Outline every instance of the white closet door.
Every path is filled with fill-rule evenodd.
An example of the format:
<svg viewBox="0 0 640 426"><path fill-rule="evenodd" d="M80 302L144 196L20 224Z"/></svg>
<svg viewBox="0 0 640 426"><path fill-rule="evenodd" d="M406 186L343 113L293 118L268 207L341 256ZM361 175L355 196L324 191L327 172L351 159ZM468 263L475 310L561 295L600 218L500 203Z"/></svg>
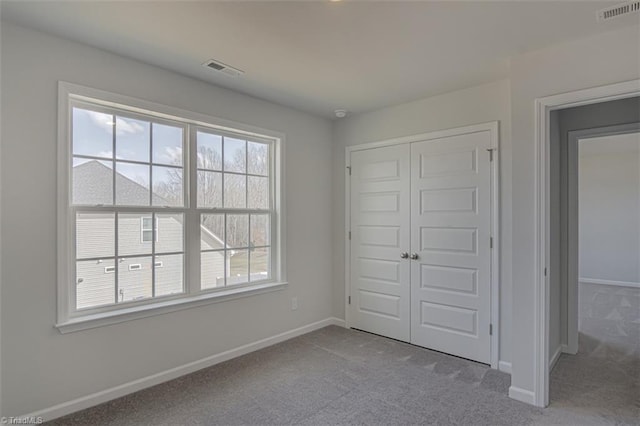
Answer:
<svg viewBox="0 0 640 426"><path fill-rule="evenodd" d="M409 342L410 334L409 316L410 278L410 259L401 258L402 252L409 252L409 208L410 204L409 159L409 144L351 152L351 251L350 255L351 263L351 300L350 311L351 327Z"/></svg>
<svg viewBox="0 0 640 426"><path fill-rule="evenodd" d="M491 135L489 130L421 142L411 143L411 251L415 258L411 262L411 343L484 363L490 363L490 294L491 252L490 243L491 221L491 183L489 153Z"/></svg>

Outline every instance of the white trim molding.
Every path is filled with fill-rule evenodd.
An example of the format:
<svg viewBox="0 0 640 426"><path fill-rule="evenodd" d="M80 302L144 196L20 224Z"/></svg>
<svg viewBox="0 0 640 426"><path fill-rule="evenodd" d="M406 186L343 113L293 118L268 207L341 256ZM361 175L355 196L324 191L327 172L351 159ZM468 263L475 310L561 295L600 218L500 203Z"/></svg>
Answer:
<svg viewBox="0 0 640 426"><path fill-rule="evenodd" d="M561 354L563 353L563 346L559 345L556 349L554 353L551 357L549 362L550 370L551 372L559 360Z"/></svg>
<svg viewBox="0 0 640 426"><path fill-rule="evenodd" d="M512 387L509 393L513 398L523 401L529 395L532 404L545 408L549 402L549 330L550 304L549 275L547 269L550 264L550 219L550 111L585 105L632 97L640 95L640 79L623 82L535 99L535 147L536 151L535 182L535 263L534 278L535 286L534 309L534 378L532 391Z"/></svg>
<svg viewBox="0 0 640 426"><path fill-rule="evenodd" d="M586 278L579 278L578 280L579 284L592 284L612 286L627 287L632 288L636 288L640 289L640 282L636 282L620 281L609 280Z"/></svg>
<svg viewBox="0 0 640 426"><path fill-rule="evenodd" d="M518 401L526 403L531 405L535 405L535 396L534 392L517 387L513 386L510 386L508 394L509 397Z"/></svg>
<svg viewBox="0 0 640 426"><path fill-rule="evenodd" d="M220 363L285 341L331 325L344 327L344 320L337 318L331 317L325 319L232 349L170 369L133 381L53 406L20 416L16 418L33 418L42 417L46 422L138 391L142 390Z"/></svg>
<svg viewBox="0 0 640 426"><path fill-rule="evenodd" d="M498 366L498 370L506 373L511 374L512 372L512 363L507 361L504 361L500 360Z"/></svg>

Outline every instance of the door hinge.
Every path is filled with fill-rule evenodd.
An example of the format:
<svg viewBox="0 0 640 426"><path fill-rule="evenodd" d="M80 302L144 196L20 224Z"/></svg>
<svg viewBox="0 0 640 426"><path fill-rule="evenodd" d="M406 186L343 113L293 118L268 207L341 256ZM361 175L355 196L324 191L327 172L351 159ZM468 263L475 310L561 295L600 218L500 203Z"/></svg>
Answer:
<svg viewBox="0 0 640 426"><path fill-rule="evenodd" d="M544 271L544 275L546 278L547 274L547 269L545 266Z"/></svg>
<svg viewBox="0 0 640 426"><path fill-rule="evenodd" d="M489 326L489 335L492 335L493 330L492 325L491 323Z"/></svg>
<svg viewBox="0 0 640 426"><path fill-rule="evenodd" d="M348 303L350 306L351 302L351 296L348 296Z"/></svg>
<svg viewBox="0 0 640 426"><path fill-rule="evenodd" d="M349 175L350 177L352 173L352 171L351 166L347 166L346 168L348 169Z"/></svg>
<svg viewBox="0 0 640 426"><path fill-rule="evenodd" d="M492 250L493 246L493 237L490 237L490 247Z"/></svg>
<svg viewBox="0 0 640 426"><path fill-rule="evenodd" d="M351 240L352 236L351 235L351 231L349 231L348 234L348 239Z"/></svg>
<svg viewBox="0 0 640 426"><path fill-rule="evenodd" d="M489 158L490 162L492 162L494 157L494 152L496 149L494 148L490 148L492 149L487 149L487 150L489 153Z"/></svg>

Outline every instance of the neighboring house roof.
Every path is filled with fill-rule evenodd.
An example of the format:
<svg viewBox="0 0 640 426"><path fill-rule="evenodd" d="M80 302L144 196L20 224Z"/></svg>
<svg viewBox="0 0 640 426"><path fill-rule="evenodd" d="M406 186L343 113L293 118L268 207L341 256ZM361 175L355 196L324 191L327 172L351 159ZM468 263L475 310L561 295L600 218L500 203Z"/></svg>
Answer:
<svg viewBox="0 0 640 426"><path fill-rule="evenodd" d="M74 199L83 200L83 204L105 204L105 200L111 200L113 192L112 184L112 169L96 160L92 160L73 167L73 189ZM149 199L149 189L115 171L116 186L118 193L118 202L127 205L148 205ZM225 248L225 242L207 228L202 226L201 238L212 248ZM152 193L154 205L165 205L169 202L159 195Z"/></svg>
<svg viewBox="0 0 640 426"><path fill-rule="evenodd" d="M105 200L111 199L113 193L112 170L111 168L96 160L92 160L79 165L73 168L74 172L74 198L79 199L88 204L105 204ZM118 199L118 203L126 205L148 205L149 199L149 189L121 174L116 172L115 175ZM154 205L162 205L168 203L166 199L154 193L153 198Z"/></svg>

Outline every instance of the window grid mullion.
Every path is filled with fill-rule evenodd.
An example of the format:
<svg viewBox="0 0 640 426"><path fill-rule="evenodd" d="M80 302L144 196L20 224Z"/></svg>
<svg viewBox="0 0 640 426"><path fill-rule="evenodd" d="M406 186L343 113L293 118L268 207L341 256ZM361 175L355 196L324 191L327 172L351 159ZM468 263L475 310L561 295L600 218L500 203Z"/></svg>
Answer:
<svg viewBox="0 0 640 426"><path fill-rule="evenodd" d="M156 269L155 264L156 254L155 245L156 247L157 221L157 214L154 212L151 219L152 221L151 225L152 231L152 239L151 262L151 271L152 297L156 297L156 281L155 283L156 275Z"/></svg>
<svg viewBox="0 0 640 426"><path fill-rule="evenodd" d="M228 214L224 213L224 226L223 230L224 236L223 244L224 252L223 270L224 272L223 277L224 287L227 287L227 277L230 276L230 256L229 259L229 265L227 265L228 251L228 229L227 225L228 221Z"/></svg>
<svg viewBox="0 0 640 426"><path fill-rule="evenodd" d="M149 129L149 161L148 165L149 169L149 206L153 206L153 169L152 160L153 160L152 156L153 132L153 122L150 122ZM153 227L153 222L152 225Z"/></svg>
<svg viewBox="0 0 640 426"><path fill-rule="evenodd" d="M114 211L114 264L115 268L114 281L114 304L118 304L119 280L119 248L118 213ZM115 114L111 114L112 128L112 183L112 192L113 206L116 207L116 195L117 191L116 186L116 132L117 132L116 125L116 118Z"/></svg>
<svg viewBox="0 0 640 426"><path fill-rule="evenodd" d="M249 162L248 161L248 143L245 139L244 143L245 147L245 171L244 175L245 183L245 208L249 208L249 198L248 194L249 190L248 181Z"/></svg>
<svg viewBox="0 0 640 426"><path fill-rule="evenodd" d="M151 265L151 298L156 298L156 271L155 252L157 228L159 224L157 222L157 213L152 212L151 218L152 238ZM149 129L149 184L150 206L154 206L153 199L153 164L153 127L154 123L150 120Z"/></svg>
<svg viewBox="0 0 640 426"><path fill-rule="evenodd" d="M221 202L222 208L226 207L225 200L225 179L226 175L225 160L225 139L224 135L221 139L221 159L222 163L221 166L222 170L221 179ZM224 225L226 226L226 221ZM225 231L226 234L226 227ZM225 283L226 286L226 280Z"/></svg>
<svg viewBox="0 0 640 426"><path fill-rule="evenodd" d="M185 240L185 266L185 288L185 293L189 295L195 294L201 291L200 283L201 279L202 261L200 251L200 223L201 219L198 210L198 192L197 147L197 130L195 126L188 125L184 137L184 145L187 151L187 157L183 156L184 165L189 175L188 188L189 199L188 210L185 216L184 236Z"/></svg>
<svg viewBox="0 0 640 426"><path fill-rule="evenodd" d="M118 304L119 280L119 234L119 215L116 211L114 214L114 260L115 270L114 283L115 299L114 304Z"/></svg>
<svg viewBox="0 0 640 426"><path fill-rule="evenodd" d="M251 281L251 251L252 253L251 246L252 246L251 241L251 222L252 216L253 215L249 214L248 221L248 232L247 230L248 237L247 246L248 244L247 259L247 279L250 283Z"/></svg>

